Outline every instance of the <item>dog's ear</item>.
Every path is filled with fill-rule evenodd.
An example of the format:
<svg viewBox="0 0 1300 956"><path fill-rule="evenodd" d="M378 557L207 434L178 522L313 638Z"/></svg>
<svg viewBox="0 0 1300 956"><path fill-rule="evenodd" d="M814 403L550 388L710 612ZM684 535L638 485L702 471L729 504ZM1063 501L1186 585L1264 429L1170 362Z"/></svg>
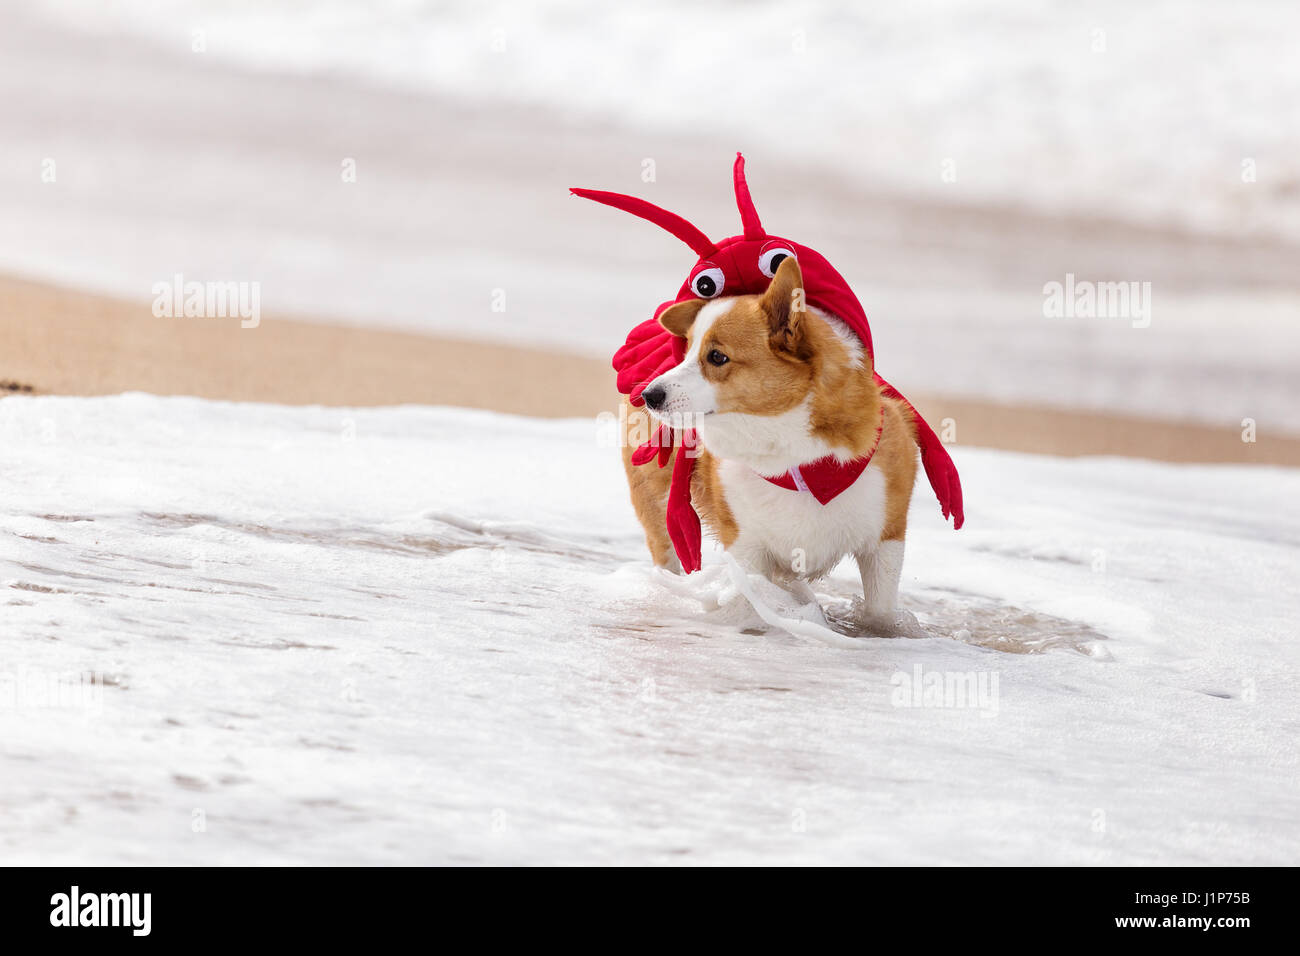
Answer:
<svg viewBox="0 0 1300 956"><path fill-rule="evenodd" d="M658 321L669 332L680 337L686 337L688 331L695 320L696 316L707 300L701 299L692 299L674 304L660 314Z"/></svg>
<svg viewBox="0 0 1300 956"><path fill-rule="evenodd" d="M806 334L806 298L799 266L793 256L787 256L780 264L761 301L761 306L768 319L769 327L769 344L776 351L786 353L802 360L810 359L812 352Z"/></svg>

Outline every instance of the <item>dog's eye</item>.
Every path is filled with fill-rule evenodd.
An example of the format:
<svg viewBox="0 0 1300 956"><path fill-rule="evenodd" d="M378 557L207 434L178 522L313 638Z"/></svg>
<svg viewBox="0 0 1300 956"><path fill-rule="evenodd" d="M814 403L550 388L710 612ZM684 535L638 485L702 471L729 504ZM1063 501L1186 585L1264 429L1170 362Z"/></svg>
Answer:
<svg viewBox="0 0 1300 956"><path fill-rule="evenodd" d="M690 288L699 298L714 298L722 292L725 282L725 278L721 269L715 267L702 270L692 278Z"/></svg>
<svg viewBox="0 0 1300 956"><path fill-rule="evenodd" d="M717 349L713 349L708 354L707 358L710 363L715 366L721 366L725 364L729 361L729 357Z"/></svg>
<svg viewBox="0 0 1300 956"><path fill-rule="evenodd" d="M783 260L788 257L795 258L793 251L787 248L778 246L763 251L759 258L759 269L766 277L773 277Z"/></svg>

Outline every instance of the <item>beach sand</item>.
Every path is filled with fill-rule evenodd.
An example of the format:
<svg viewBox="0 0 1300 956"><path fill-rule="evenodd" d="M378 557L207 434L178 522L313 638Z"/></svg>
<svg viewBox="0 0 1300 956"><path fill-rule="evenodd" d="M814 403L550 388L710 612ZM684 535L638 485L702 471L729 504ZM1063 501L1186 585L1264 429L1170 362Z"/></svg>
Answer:
<svg viewBox="0 0 1300 956"><path fill-rule="evenodd" d="M606 362L567 353L377 329L313 323L298 317L263 316L257 328L241 328L238 319L156 318L149 302L132 302L15 278L0 279L0 390L14 394L106 395L125 391L295 405L366 406L405 404L455 405L550 418L591 416L618 409L613 373ZM1026 405L1008 405L911 390L910 398L937 429L949 417L955 423L956 443L1060 456L1114 455L1171 461L1300 465L1300 438L1259 434L1255 443L1243 442L1239 430Z"/></svg>

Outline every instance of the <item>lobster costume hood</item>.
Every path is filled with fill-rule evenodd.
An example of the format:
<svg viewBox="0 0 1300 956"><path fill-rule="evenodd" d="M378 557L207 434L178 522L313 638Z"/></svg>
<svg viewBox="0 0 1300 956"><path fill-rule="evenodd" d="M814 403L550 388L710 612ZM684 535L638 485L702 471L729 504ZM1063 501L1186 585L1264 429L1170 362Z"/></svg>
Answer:
<svg viewBox="0 0 1300 956"><path fill-rule="evenodd" d="M656 224L685 242L699 257L674 299L660 304L652 318L633 328L613 359L618 388L637 408L644 404L640 393L657 377L678 365L685 356L685 340L667 331L658 322L658 316L670 306L689 299L764 293L783 255L794 255L802 273L807 303L847 323L860 338L875 368L871 334L865 311L847 283L823 256L807 246L764 232L744 177L744 159L738 152L733 171L735 195L744 234L714 242L685 219L641 199L616 193L574 188L571 193L626 211ZM690 481L695 459L695 436L689 431L679 440L667 510L668 531L683 569L689 573L701 568L701 523L690 502ZM922 462L945 518L952 517L956 529L964 523L961 486L956 468L939 438L905 398L878 374L874 375L884 394L906 403L914 419ZM660 468L670 460L675 437L666 425L660 425L652 439L635 452L631 461L638 467L657 457Z"/></svg>

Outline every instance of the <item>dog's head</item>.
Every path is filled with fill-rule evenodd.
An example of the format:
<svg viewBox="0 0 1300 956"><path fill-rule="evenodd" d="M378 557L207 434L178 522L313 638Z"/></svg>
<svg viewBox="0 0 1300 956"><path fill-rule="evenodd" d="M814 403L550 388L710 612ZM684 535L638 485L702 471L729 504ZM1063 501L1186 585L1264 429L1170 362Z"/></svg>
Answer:
<svg viewBox="0 0 1300 956"><path fill-rule="evenodd" d="M687 339L686 356L677 367L656 379L642 393L648 408L659 418L688 417L700 418L719 413L777 415L798 405L806 397L812 374L812 345L800 271L793 257L785 257L765 293L709 300L696 298L669 307L658 318L667 331Z"/></svg>
<svg viewBox="0 0 1300 956"><path fill-rule="evenodd" d="M677 367L653 380L642 393L647 408L658 418L676 427L697 428L706 447L722 457L795 459L787 467L831 452L832 446L857 446L856 435L839 442L835 433L845 419L869 421L873 435L877 418L869 355L849 329L808 310L800 267L793 256L784 256L764 294L687 300L667 308L658 319L665 329L687 340L684 359ZM847 416L841 411L846 402L853 409Z"/></svg>

